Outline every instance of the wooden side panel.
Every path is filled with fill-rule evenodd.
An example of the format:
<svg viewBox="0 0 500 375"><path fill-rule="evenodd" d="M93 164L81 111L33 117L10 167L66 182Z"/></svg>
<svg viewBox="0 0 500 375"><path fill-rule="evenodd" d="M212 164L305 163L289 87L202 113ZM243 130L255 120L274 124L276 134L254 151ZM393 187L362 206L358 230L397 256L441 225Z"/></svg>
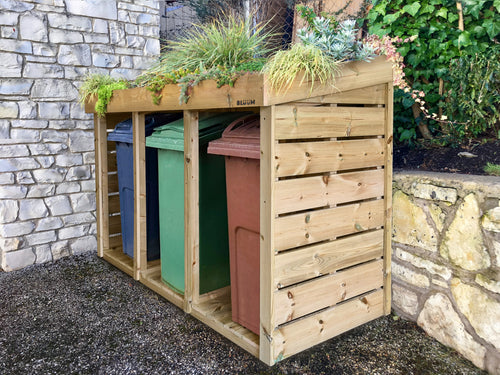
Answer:
<svg viewBox="0 0 500 375"><path fill-rule="evenodd" d="M284 105L277 107L276 122L276 139L283 139L325 138L332 137L365 136L384 135L384 127L385 109L373 107L320 107Z"/></svg>
<svg viewBox="0 0 500 375"><path fill-rule="evenodd" d="M285 286L337 271L337 270L365 262L383 256L384 231L381 229L375 231L359 234L328 242L310 246L278 254L275 261L274 284L276 288Z"/></svg>
<svg viewBox="0 0 500 375"><path fill-rule="evenodd" d="M278 177L307 174L322 173L332 171L355 169L379 166L383 166L385 162L385 141L382 139L359 139L357 140L333 141L307 142L295 143L281 143L276 146L276 156L275 165L276 173Z"/></svg>
<svg viewBox="0 0 500 375"><path fill-rule="evenodd" d="M275 356L273 352L274 348L273 342L274 328L274 294L273 279L275 270L274 243L274 229L273 222L275 215L273 195L275 176L275 169L272 167L274 158L276 145L274 133L275 129L275 106L271 107L265 107L261 109L260 120L261 124L260 129L261 134L260 181L260 298L260 326L259 349L259 358L264 362L270 365L273 363Z"/></svg>
<svg viewBox="0 0 500 375"><path fill-rule="evenodd" d="M338 303L352 298L367 292L380 288L383 283L383 260L379 260L353 267L346 270L280 290L275 294L275 324L279 325L292 320L334 305Z"/></svg>
<svg viewBox="0 0 500 375"><path fill-rule="evenodd" d="M275 209L278 214L326 206L331 206L343 203L379 197L384 195L384 170L369 170L320 176L309 177L298 179L289 179L276 182L275 193Z"/></svg>
<svg viewBox="0 0 500 375"><path fill-rule="evenodd" d="M141 271L147 269L147 247L146 216L146 165L145 142L145 115L142 113L135 112L132 114L133 130L133 149L134 163L133 167L134 185L134 279L139 280Z"/></svg>
<svg viewBox="0 0 500 375"><path fill-rule="evenodd" d="M338 104L359 104L359 103L375 105L382 105L386 103L386 84L381 84L337 93L308 99L299 101L305 103Z"/></svg>
<svg viewBox="0 0 500 375"><path fill-rule="evenodd" d="M95 158L96 178L96 203L97 225L97 237L98 257L104 257L104 249L109 248L109 229L108 190L108 168L107 157L108 151L107 149L106 118L100 118L94 115Z"/></svg>
<svg viewBox="0 0 500 375"><path fill-rule="evenodd" d="M185 261L185 278L184 311L191 312L192 308L192 304L197 304L199 296L199 132L198 127L199 113L192 111L184 111L184 211Z"/></svg>
<svg viewBox="0 0 500 375"><path fill-rule="evenodd" d="M274 358L285 358L338 335L353 328L377 318L383 315L383 290L376 291L347 302L335 306L326 310L291 323L278 328L276 335L276 352L278 355Z"/></svg>
<svg viewBox="0 0 500 375"><path fill-rule="evenodd" d="M393 161L392 157L393 153L393 86L390 82L387 87L386 119L387 119L385 139L386 141L386 149L385 176L385 225L384 254L384 268L385 272L384 287L384 314L387 315L391 313L391 257L392 211L392 175L393 169L392 165Z"/></svg>
<svg viewBox="0 0 500 375"><path fill-rule="evenodd" d="M375 200L327 209L303 213L277 218L275 221L275 237L274 250L279 251L289 249L341 236L376 228L384 225L384 200Z"/></svg>

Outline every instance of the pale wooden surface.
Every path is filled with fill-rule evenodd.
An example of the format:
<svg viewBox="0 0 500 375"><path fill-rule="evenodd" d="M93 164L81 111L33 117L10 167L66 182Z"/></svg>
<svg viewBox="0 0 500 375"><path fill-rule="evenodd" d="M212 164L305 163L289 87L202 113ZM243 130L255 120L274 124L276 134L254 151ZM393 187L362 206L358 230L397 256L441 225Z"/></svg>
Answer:
<svg viewBox="0 0 500 375"><path fill-rule="evenodd" d="M383 281L383 260L376 260L371 262L356 266L343 271L338 272L293 286L279 290L275 296L275 325L279 325L292 320L334 305L338 303L352 298L375 289L382 287Z"/></svg>
<svg viewBox="0 0 500 375"><path fill-rule="evenodd" d="M109 248L109 224L108 219L109 215L108 206L108 183L107 142L106 131L107 127L105 118L101 118L94 116L95 157L96 179L96 205L97 227L97 240L98 256L103 257L104 255L104 249Z"/></svg>
<svg viewBox="0 0 500 375"><path fill-rule="evenodd" d="M289 143L279 143L276 147L276 158L275 162L276 176L281 177L295 175L309 174L370 167L384 165L385 153L385 141L382 139L358 139L354 140L328 141Z"/></svg>
<svg viewBox="0 0 500 375"><path fill-rule="evenodd" d="M198 135L199 113L194 111L185 111L184 116L184 217L185 263L185 291L184 310L189 313L192 308L192 304L198 303L199 293L199 139Z"/></svg>
<svg viewBox="0 0 500 375"><path fill-rule="evenodd" d="M139 280L141 271L147 267L147 250L146 205L146 164L145 141L145 115L142 113L134 112L132 115L133 141L133 168L134 190L134 276L135 280Z"/></svg>
<svg viewBox="0 0 500 375"><path fill-rule="evenodd" d="M384 200L379 200L369 201L342 206L281 217L275 220L275 244L274 249L280 251L321 241L330 239L336 237L373 229L384 225Z"/></svg>
<svg viewBox="0 0 500 375"><path fill-rule="evenodd" d="M260 146L261 153L260 158L260 273L260 333L259 358L270 366L274 361L273 345L274 323L274 289L272 281L274 277L275 266L274 245L274 228L273 223L275 212L273 195L275 176L275 171L272 166L275 153L275 106L261 108L260 121L260 135L261 139Z"/></svg>
<svg viewBox="0 0 500 375"><path fill-rule="evenodd" d="M288 357L312 346L327 340L360 325L368 322L383 315L383 290L376 291L335 306L292 323L284 325L277 330L276 337L276 351L284 358Z"/></svg>
<svg viewBox="0 0 500 375"><path fill-rule="evenodd" d="M343 203L378 197L384 195L384 170L366 170L361 171L319 176L307 177L299 179L287 179L276 182L275 191L275 211L279 214L325 206L332 206Z"/></svg>
<svg viewBox="0 0 500 375"><path fill-rule="evenodd" d="M384 135L384 129L385 109L381 108L359 107L322 107L300 106L289 106L286 105L277 107L276 120L276 139L322 138L335 137L359 136Z"/></svg>
<svg viewBox="0 0 500 375"><path fill-rule="evenodd" d="M161 266L159 262L155 264L148 265L147 270L141 272L140 279L141 283L142 283L178 307L182 309L184 304L184 296L175 292L164 283L161 278Z"/></svg>
<svg viewBox="0 0 500 375"><path fill-rule="evenodd" d="M362 88L317 97L300 100L299 103L326 104L332 103L339 104L357 104L361 103L366 104L385 104L386 96L386 83Z"/></svg>
<svg viewBox="0 0 500 375"><path fill-rule="evenodd" d="M276 288L292 284L337 271L337 270L359 264L377 258L382 257L383 253L384 235L384 231L380 229L374 231L362 233L358 235L351 236L336 240L305 247L296 250L281 253L276 256L274 277L274 285Z"/></svg>
<svg viewBox="0 0 500 375"><path fill-rule="evenodd" d="M132 259L125 254L122 249L121 244L121 235L120 238L120 247L113 250L105 250L103 253L103 259L107 261L125 273L134 278L135 271L134 266Z"/></svg>
<svg viewBox="0 0 500 375"><path fill-rule="evenodd" d="M385 272L384 287L384 314L387 315L391 313L391 257L392 253L391 249L392 237L392 189L393 161L392 157L393 153L393 87L392 82L387 84L386 105L386 113L387 123L385 136L386 144L386 160L384 169L385 173L385 216L384 261L384 268Z"/></svg>

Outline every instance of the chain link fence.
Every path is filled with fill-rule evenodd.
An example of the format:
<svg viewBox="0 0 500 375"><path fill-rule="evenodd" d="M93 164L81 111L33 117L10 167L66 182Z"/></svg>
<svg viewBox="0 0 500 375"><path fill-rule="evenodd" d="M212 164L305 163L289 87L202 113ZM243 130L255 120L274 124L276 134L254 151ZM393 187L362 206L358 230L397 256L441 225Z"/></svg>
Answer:
<svg viewBox="0 0 500 375"><path fill-rule="evenodd" d="M206 22L223 14L231 13L245 17L251 16L257 22L267 22L267 28L272 29L275 35L272 42L276 47L284 48L294 39L295 31L305 25L294 10L297 4L303 4L313 8L316 14L327 12L333 14L340 20L347 18L358 18L364 16L366 7L370 0L238 0L186 0L182 1L162 0L160 4L161 17L160 34L163 44L176 39L194 24Z"/></svg>

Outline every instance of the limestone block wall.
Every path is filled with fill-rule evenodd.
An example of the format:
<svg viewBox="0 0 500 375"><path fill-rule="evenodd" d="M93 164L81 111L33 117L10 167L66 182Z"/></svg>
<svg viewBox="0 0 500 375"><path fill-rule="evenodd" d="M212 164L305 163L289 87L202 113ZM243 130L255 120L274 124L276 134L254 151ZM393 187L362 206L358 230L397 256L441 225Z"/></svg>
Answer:
<svg viewBox="0 0 500 375"><path fill-rule="evenodd" d="M31 264L51 261L67 255L96 250L94 156L93 119L77 104L78 88L87 73L102 73L133 80L159 53L159 0L0 0L0 267L8 272Z"/></svg>
<svg viewBox="0 0 500 375"><path fill-rule="evenodd" d="M459 352L479 367L493 374L500 374L500 177L473 176L433 173L410 173L400 172L394 174L393 197L393 253L392 257L393 305L395 312L408 319L415 321L430 335Z"/></svg>

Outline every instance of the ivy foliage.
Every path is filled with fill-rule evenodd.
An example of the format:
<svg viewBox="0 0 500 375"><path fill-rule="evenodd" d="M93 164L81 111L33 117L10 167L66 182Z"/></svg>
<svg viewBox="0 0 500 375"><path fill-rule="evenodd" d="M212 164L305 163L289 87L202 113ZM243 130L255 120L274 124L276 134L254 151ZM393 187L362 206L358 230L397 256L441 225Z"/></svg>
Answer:
<svg viewBox="0 0 500 375"><path fill-rule="evenodd" d="M461 3L463 11L463 31L459 29L460 13L455 0L372 0L373 6L366 17L369 33L381 36L386 34L404 39L416 35L415 41L401 45L398 50L404 58L406 66L404 72L413 88L425 92L425 101L430 107L430 112L440 112L452 98L447 94L450 89L456 89L452 80L459 79L452 70L457 68L458 59L472 59L476 56L498 56L500 33L500 0L463 0ZM415 117L411 107L415 103L410 95L400 92L395 94L395 120L399 121L395 132L401 140L411 141L417 137L416 127L424 119L420 116ZM467 119L467 131L461 133L463 137L480 132L474 128L483 126L473 119ZM429 126L435 135L443 136L443 127L438 123L430 121ZM486 109L486 115L494 115L494 109ZM449 119L453 120L453 113L446 113ZM494 96L494 92L488 90L487 95ZM479 74L487 75L486 69ZM448 106L448 110L457 110Z"/></svg>

